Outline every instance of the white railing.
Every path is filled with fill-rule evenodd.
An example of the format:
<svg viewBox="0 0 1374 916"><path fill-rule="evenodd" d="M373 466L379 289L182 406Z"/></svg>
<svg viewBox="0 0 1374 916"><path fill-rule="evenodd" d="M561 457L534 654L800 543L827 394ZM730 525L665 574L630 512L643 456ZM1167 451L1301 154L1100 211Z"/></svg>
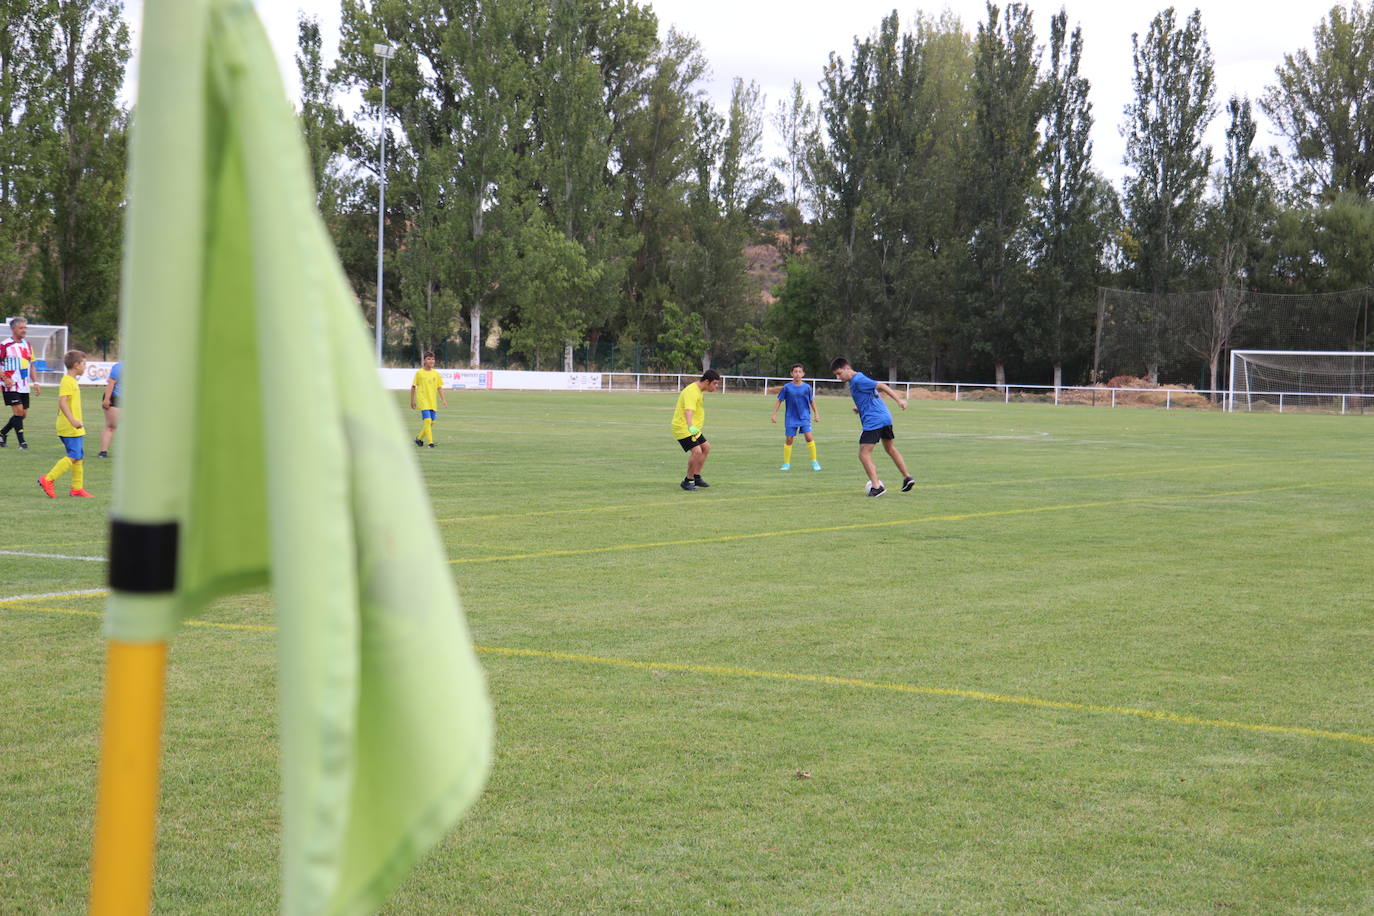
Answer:
<svg viewBox="0 0 1374 916"><path fill-rule="evenodd" d="M1229 391L1162 386L1150 387L1068 386L951 382L894 381L886 384L910 398L964 402L1036 403L1057 406L1142 407L1173 409L1225 410ZM463 386L454 381L454 387L663 392L677 391L701 377L697 372L647 373L619 372L547 373L499 370L444 370L440 373L463 381ZM1310 392L1269 392L1251 395L1250 411L1346 413L1374 413L1374 394L1355 392L1316 393ZM722 376L720 392L772 395L791 377L771 376ZM818 395L845 395L845 385L832 378L807 378ZM414 370L381 370L390 387L407 387ZM474 381L478 376L486 380L482 385Z"/></svg>

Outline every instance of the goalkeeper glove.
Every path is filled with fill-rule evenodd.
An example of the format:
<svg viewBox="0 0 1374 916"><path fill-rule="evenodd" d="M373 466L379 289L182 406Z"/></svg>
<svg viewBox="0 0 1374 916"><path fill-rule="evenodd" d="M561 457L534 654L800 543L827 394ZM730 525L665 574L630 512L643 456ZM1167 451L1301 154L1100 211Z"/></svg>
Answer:
<svg viewBox="0 0 1374 916"><path fill-rule="evenodd" d="M689 433L695 436L700 435L701 431L699 427L694 425L689 427Z"/></svg>

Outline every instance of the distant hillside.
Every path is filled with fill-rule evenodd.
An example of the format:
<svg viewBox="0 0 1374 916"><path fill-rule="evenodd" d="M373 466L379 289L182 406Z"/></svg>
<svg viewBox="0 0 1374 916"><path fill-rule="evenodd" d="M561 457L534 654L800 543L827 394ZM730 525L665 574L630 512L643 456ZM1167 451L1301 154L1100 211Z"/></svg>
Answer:
<svg viewBox="0 0 1374 916"><path fill-rule="evenodd" d="M761 310L765 310L776 301L776 292L786 279L784 268L787 237L784 232L777 231L757 242L746 246L744 250L747 271L759 291Z"/></svg>

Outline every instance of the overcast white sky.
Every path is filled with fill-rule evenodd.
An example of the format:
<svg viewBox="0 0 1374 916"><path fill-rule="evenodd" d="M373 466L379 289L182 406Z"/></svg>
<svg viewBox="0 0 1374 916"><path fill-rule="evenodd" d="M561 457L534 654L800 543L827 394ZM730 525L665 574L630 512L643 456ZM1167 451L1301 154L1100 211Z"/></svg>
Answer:
<svg viewBox="0 0 1374 916"><path fill-rule="evenodd" d="M652 0L663 33L671 25L698 38L712 67L711 95L724 107L734 77L757 82L766 96L768 113L789 93L792 80L799 80L812 94L832 50L848 57L855 36L873 33L883 17L896 8L904 24L913 22L918 9L932 16L947 8L956 14L971 33L985 14L984 0L963 0L909 5L883 0L818 0L803 2L776 0ZM1276 0L1203 0L1176 6L1179 22L1198 7L1215 58L1218 106L1235 93L1258 100L1285 54L1312 47L1313 30L1334 2L1280 2ZM1152 18L1166 3L1120 3L1109 0L1068 0L1031 3L1041 44L1047 40L1049 17L1063 6L1068 11L1071 27L1081 25L1084 37L1083 72L1090 81L1095 123L1093 136L1096 167L1119 186L1123 169L1122 109L1131 98L1131 35L1145 32ZM258 8L276 49L289 91L295 92L294 54L297 16L300 9L320 19L328 59L337 48L339 5L337 0L257 0ZM1207 136L1218 155L1224 139L1225 115L1219 113ZM131 0L126 7L136 33L142 3ZM1280 137L1262 134L1258 145L1281 143ZM1268 123L1257 109L1262 131Z"/></svg>

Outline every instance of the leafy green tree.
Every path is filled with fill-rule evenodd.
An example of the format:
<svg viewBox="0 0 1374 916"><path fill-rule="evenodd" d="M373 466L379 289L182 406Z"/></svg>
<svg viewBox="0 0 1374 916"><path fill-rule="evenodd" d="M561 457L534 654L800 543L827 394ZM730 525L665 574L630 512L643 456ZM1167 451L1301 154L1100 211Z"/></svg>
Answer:
<svg viewBox="0 0 1374 916"><path fill-rule="evenodd" d="M790 97L778 103L771 122L781 141L783 153L772 160L772 166L782 177L782 225L787 234L787 255L796 255L806 221L805 211L809 206L807 190L810 183L808 151L818 144L816 113L814 107L807 99L800 81L793 80Z"/></svg>
<svg viewBox="0 0 1374 916"><path fill-rule="evenodd" d="M1048 360L1052 365L1054 386L1062 385L1064 362L1083 356L1090 339L1096 290L1102 270L1102 258L1117 215L1118 204L1112 187L1092 169L1092 143L1090 136L1093 120L1088 80L1081 75L1082 35L1078 26L1069 34L1066 11L1062 10L1051 18L1043 142L1039 172L1043 192L1033 201L1030 245L1033 264L1030 320L1020 326L1021 346L1029 358Z"/></svg>
<svg viewBox="0 0 1374 916"><path fill-rule="evenodd" d="M1303 187L1326 198L1345 191L1374 197L1374 12L1356 0L1347 8L1336 4L1314 30L1314 48L1286 55L1276 71L1276 83L1267 88L1259 105L1290 142Z"/></svg>
<svg viewBox="0 0 1374 916"><path fill-rule="evenodd" d="M670 249L671 278L676 299L684 307L701 316L709 347L701 357L704 369L716 358L729 350L736 331L759 312L759 297L747 274L744 250L779 189L776 180L766 166L761 148L762 128L762 103L757 85L735 80L730 107L724 120L706 103L698 103L695 168L689 194L686 236L674 241Z"/></svg>
<svg viewBox="0 0 1374 916"><path fill-rule="evenodd" d="M1172 6L1154 16L1144 40L1133 34L1134 100L1127 106L1126 151L1125 208L1130 231L1138 246L1135 267L1138 278L1160 300L1191 266L1199 230L1200 204L1212 162L1211 148L1203 143L1204 132L1215 113L1213 59L1197 10L1178 26ZM1157 382L1168 336L1176 329L1167 327L1165 310L1158 304L1143 318L1144 356L1150 380Z"/></svg>
<svg viewBox="0 0 1374 916"><path fill-rule="evenodd" d="M1341 192L1326 201L1306 207L1287 208L1280 211L1269 234L1270 287L1281 292L1332 292L1374 285L1374 202L1354 192Z"/></svg>
<svg viewBox="0 0 1374 916"><path fill-rule="evenodd" d="M1017 308L1027 297L1022 280L1028 273L1029 240L1028 221L1037 188L1039 152L1038 126L1042 116L1044 94L1038 75L1039 58L1030 10L1020 2L1008 5L1004 16L996 5L987 3L987 21L979 25L975 45L972 91L975 114L961 197L971 225L968 262L973 346L994 359L997 385L1005 385L1005 364L1025 317Z"/></svg>
<svg viewBox="0 0 1374 916"><path fill-rule="evenodd" d="M522 0L502 0L452 7L440 3L404 4L379 3L369 10L358 0L344 0L339 70L342 84L358 88L374 113L380 103L380 62L371 47L392 34L391 44L397 49L388 69L393 80L390 111L400 129L397 164L414 163L411 172L397 175L398 218L391 221L398 248L420 242L417 232L430 236L429 244L443 256L412 259L403 264L435 275L407 277L403 284L411 290L433 287L449 291L467 314L469 329L469 366L481 366L482 323L503 301L498 292L517 264L509 231L492 231L506 219L509 199L519 197L515 179L517 155L527 147L530 100L527 62L519 55L519 42L530 39L532 12ZM409 304L419 301L413 293L403 300Z"/></svg>
<svg viewBox="0 0 1374 916"><path fill-rule="evenodd" d="M535 62L533 80L538 92L533 118L531 198L540 203L550 223L583 248L584 276L562 284L565 305L560 316L540 309L522 309L519 324L551 318L548 327L523 329L522 338L544 340L541 353L547 355L546 331L555 327L568 337L563 343L565 369L570 370L574 341L597 337L613 317L633 240L627 237L616 209L622 197L622 179L614 173L612 154L617 133L617 116L624 103L624 73L644 67L651 44L635 41L633 55L621 39L606 48L606 37L622 31L631 36L644 19L636 9L572 0L552 0L543 26L542 49ZM613 56L618 60L608 68L615 75L608 81L607 58Z"/></svg>
<svg viewBox="0 0 1374 916"><path fill-rule="evenodd" d="M969 41L956 19L946 14L941 20L918 18L914 33L902 33L895 13L885 19L874 37L856 41L849 62L832 53L822 81L820 116L825 136L810 158L817 220L812 242L827 288L816 334L823 347L857 361L886 365L890 377L928 352L930 372L938 378L956 341L958 278L967 225L961 216L957 192L970 115L968 91L972 57Z"/></svg>
<svg viewBox="0 0 1374 916"><path fill-rule="evenodd" d="M707 349L707 339L700 316L684 310L672 301L666 300L662 302L662 329L657 339L655 358L660 369L666 371L681 370L699 363L700 355Z"/></svg>
<svg viewBox="0 0 1374 916"><path fill-rule="evenodd" d="M339 109L333 102L334 88L323 66L319 20L301 13L298 18L297 30L298 40L295 60L301 84L301 100L300 121L309 156L318 205L327 223L333 222L346 181L337 173L335 165L337 158L345 149L350 133L357 130L345 122Z"/></svg>
<svg viewBox="0 0 1374 916"><path fill-rule="evenodd" d="M51 214L51 223L37 250L42 277L42 318L49 322L74 326L79 334L112 338L116 329L124 193L126 113L117 100L130 55L128 31L120 4L112 0L58 0L51 30L45 30L46 43L36 49L35 62L44 76L42 104L57 130L56 141L45 149L40 205Z"/></svg>
<svg viewBox="0 0 1374 916"><path fill-rule="evenodd" d="M8 316L19 313L37 291L39 275L34 266L38 242L46 236L50 227L49 211L42 204L46 163L56 145L58 135L49 110L49 97L45 92L44 72L37 61L51 43L56 14L56 0L1 0L0 5L0 306Z"/></svg>
<svg viewBox="0 0 1374 916"><path fill-rule="evenodd" d="M776 341L775 360L771 370L778 372L799 361L813 374L823 373L826 362L818 345L816 333L824 286L817 261L811 255L801 254L788 259L785 266L786 278L764 320L762 331Z"/></svg>
<svg viewBox="0 0 1374 916"><path fill-rule="evenodd" d="M1227 105L1230 116L1222 165L1215 177L1216 201L1207 208L1208 268L1216 284L1211 306L1200 315L1185 342L1193 352L1207 360L1210 373L1210 389L1217 391L1221 356L1232 347L1233 334L1245 316L1247 277L1253 253L1260 243L1265 224L1273 216L1272 183L1265 169L1262 157L1252 150L1257 131L1249 100L1232 96Z"/></svg>
<svg viewBox="0 0 1374 916"><path fill-rule="evenodd" d="M523 223L515 240L515 252L520 268L506 288L510 301L508 313L513 316L510 334L512 352L526 357L534 369L543 369L546 357L564 356L569 341L580 339L586 329L587 316L578 304L585 301L585 290L596 285L598 270L588 265L584 247L560 230L536 218ZM571 371L565 359L564 369Z"/></svg>
<svg viewBox="0 0 1374 916"><path fill-rule="evenodd" d="M689 239L690 208L694 199L704 209L700 143L710 135L702 110L704 95L701 85L708 67L696 40L670 29L633 90L634 106L624 115L624 130L618 151L624 195L621 210L626 235L636 240L626 279L623 330L631 340L654 340L667 320L663 302L672 295L673 249L678 248L677 266L680 277L692 259L683 255L683 242Z"/></svg>

